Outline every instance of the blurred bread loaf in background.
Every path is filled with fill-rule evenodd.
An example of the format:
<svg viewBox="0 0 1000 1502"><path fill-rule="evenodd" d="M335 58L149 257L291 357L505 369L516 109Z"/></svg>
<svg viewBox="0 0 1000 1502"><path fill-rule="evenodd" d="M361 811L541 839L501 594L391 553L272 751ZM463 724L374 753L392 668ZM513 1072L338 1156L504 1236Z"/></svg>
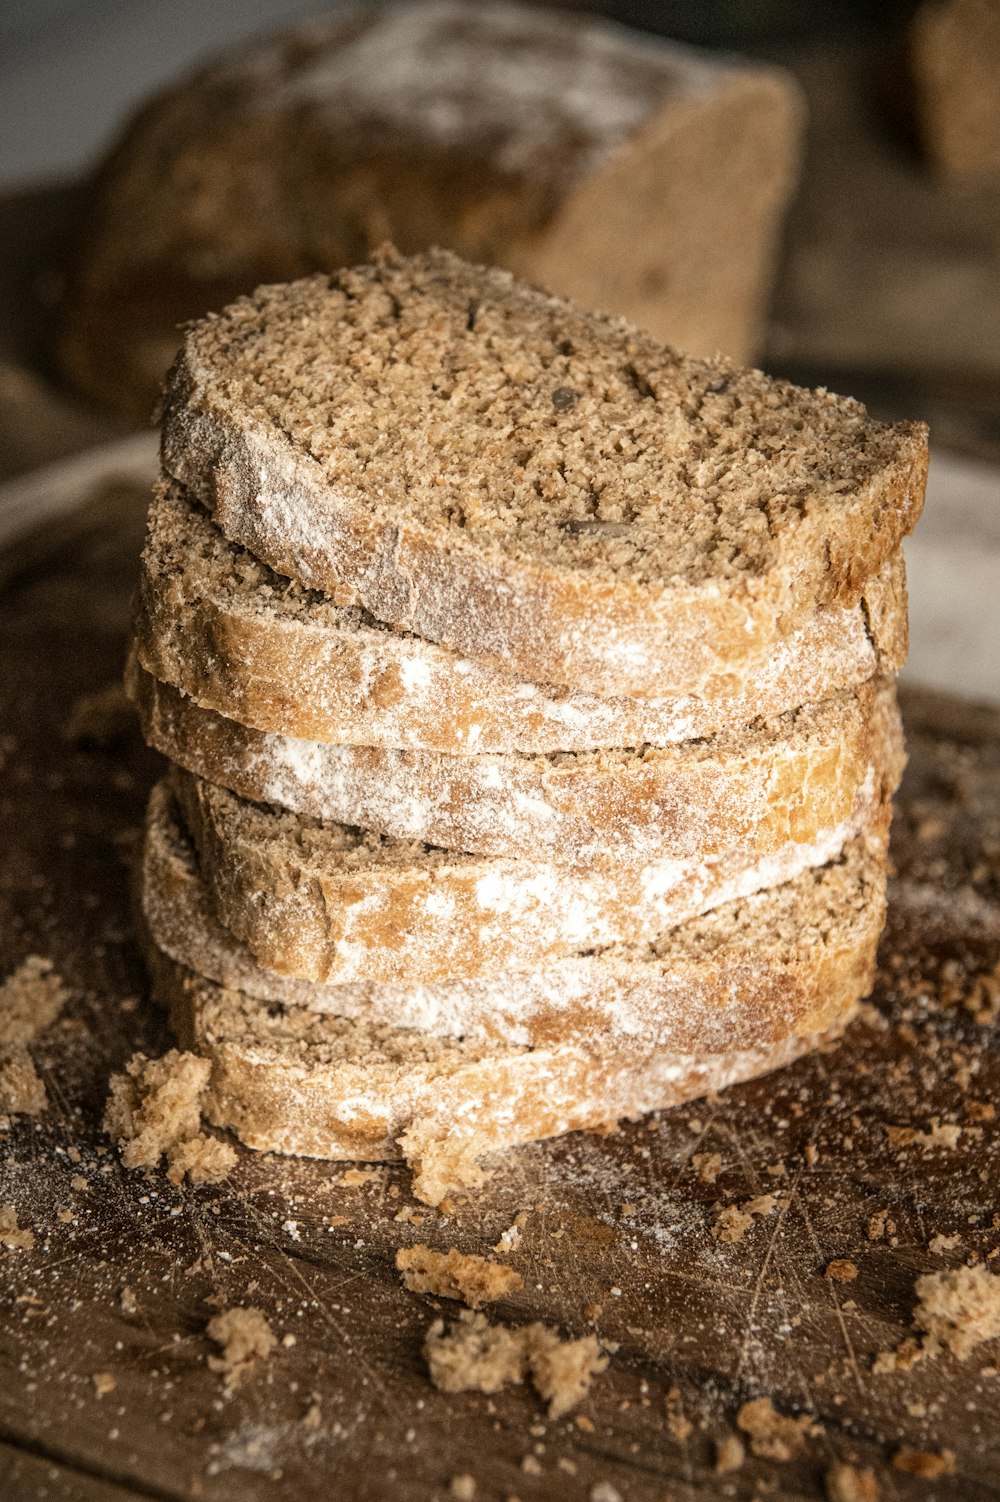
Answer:
<svg viewBox="0 0 1000 1502"><path fill-rule="evenodd" d="M659 338L699 355L723 352L744 363L754 357L770 287L783 211L796 181L803 116L798 88L784 73L641 35L594 18L506 4L472 7L453 0L351 7L220 60L151 101L131 122L99 172L90 225L67 298L60 354L62 368L76 389L132 417L145 420L179 341L177 325L264 283L356 262L386 238L408 253L439 244L475 261L496 264L588 306L623 314Z"/></svg>

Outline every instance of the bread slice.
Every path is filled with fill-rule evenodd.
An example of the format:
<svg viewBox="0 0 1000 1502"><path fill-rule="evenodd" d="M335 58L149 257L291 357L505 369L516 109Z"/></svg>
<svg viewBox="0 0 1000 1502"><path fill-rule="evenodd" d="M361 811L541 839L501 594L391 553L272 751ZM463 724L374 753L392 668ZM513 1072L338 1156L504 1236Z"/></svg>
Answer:
<svg viewBox="0 0 1000 1502"><path fill-rule="evenodd" d="M551 8L443 0L403 0L396 4L344 7L216 60L144 105L103 167L90 217L93 223L68 297L61 353L64 367L80 388L145 423L180 338L178 326L260 283L355 261L387 235L413 251L437 244L510 269L591 305L610 308L698 353L752 357L773 264L780 214L795 181L802 110L789 76Z"/></svg>
<svg viewBox="0 0 1000 1502"><path fill-rule="evenodd" d="M753 796L766 796L765 766L770 774L769 735L760 725L701 744L618 752L456 756L427 751L330 745L255 731L197 705L195 701L146 672L132 654L126 668L126 684L148 743L184 768L251 801L272 804L315 819L347 824L402 839L417 839L447 849L536 862L540 859L575 865L612 859L633 864L662 860L664 847L682 836L725 798L746 799L733 831L745 828ZM840 752L847 760L839 774L850 777L850 759L863 753L869 688L836 698L845 704ZM781 717L780 726L797 726L799 737L809 714ZM821 730L809 752L812 761L824 736Z"/></svg>
<svg viewBox="0 0 1000 1502"><path fill-rule="evenodd" d="M727 698L605 698L526 683L414 636L393 632L356 607L337 606L329 597L304 590L230 543L177 485L158 486L150 508L136 623L136 652L143 667L202 706L258 731L332 744L422 749L450 754L567 751L674 743L745 726L759 717L770 717L901 668L907 649L905 569L901 552L895 554L878 578L868 581L860 606L820 608Z"/></svg>
<svg viewBox="0 0 1000 1502"><path fill-rule="evenodd" d="M791 1031L814 1031L866 988L883 916L885 805L872 804L855 833L830 837L827 850L787 851L743 870L732 859L680 888L663 929L652 942L596 947L523 970L507 969L482 977L405 984L380 981L378 958L350 984L316 984L266 969L219 922L167 783L160 783L150 796L138 897L143 919L158 947L187 968L263 1002L457 1037L539 1046L558 1040L585 1040L593 1046L643 1037L649 1046L713 1051L771 1043ZM815 871L805 865L827 857L827 864Z"/></svg>
<svg viewBox="0 0 1000 1502"><path fill-rule="evenodd" d="M223 531L281 572L365 608L378 618L537 682L566 684L604 695L728 694L821 604L854 605L920 515L927 467L926 429L920 424L880 425L852 400L803 390L727 363L684 357L621 322L593 315L440 251L406 259L390 251L355 269L262 289L190 329L166 387L162 451L165 468L209 506Z"/></svg>
<svg viewBox="0 0 1000 1502"><path fill-rule="evenodd" d="M555 1040L532 1050L498 1042L445 1039L423 1032L296 1009L264 1006L240 992L222 988L177 964L148 940L146 950L156 996L168 1006L181 1046L199 1051L213 1066L205 1106L209 1119L254 1149L329 1159L380 1160L404 1157L414 1172L414 1195L430 1204L483 1180L480 1158L520 1143L614 1122L678 1104L779 1067L835 1038L852 1015L850 1005L822 1034L789 1036L766 1047L711 1053L651 1049L646 1041L589 1046Z"/></svg>
<svg viewBox="0 0 1000 1502"><path fill-rule="evenodd" d="M871 796L875 747L869 704L835 702L798 712L790 728L779 722L725 749L697 744L647 766L642 758L612 758L605 786L596 786L591 801L591 831L604 804L625 823L648 812L651 829L639 830L624 858L619 841L613 857L571 868L547 858L544 850L524 859L455 854L416 840L401 840L255 803L175 767L170 775L219 917L269 968L328 984L359 979L427 981L531 967L550 956L596 945L646 938L660 930L693 894L713 889L721 872L738 873L780 850L797 866L821 863ZM576 797L586 807L585 788Z"/></svg>

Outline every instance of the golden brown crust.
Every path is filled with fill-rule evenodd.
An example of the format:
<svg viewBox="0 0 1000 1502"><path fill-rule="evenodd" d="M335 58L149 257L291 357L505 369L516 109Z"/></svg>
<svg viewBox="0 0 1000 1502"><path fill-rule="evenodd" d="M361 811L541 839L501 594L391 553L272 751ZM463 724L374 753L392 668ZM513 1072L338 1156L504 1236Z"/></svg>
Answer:
<svg viewBox="0 0 1000 1502"><path fill-rule="evenodd" d="M408 260L387 254L364 268L259 292L191 331L166 387L163 466L208 505L225 534L305 585L358 601L377 618L539 682L567 684L600 694L727 694L820 605L853 606L920 516L927 468L926 428L918 424L878 425L854 402L781 384L722 362L690 361L614 320L603 320L440 252ZM449 403L431 401L418 372L430 358L459 365ZM305 403L302 370L330 387L317 406ZM469 331L467 307L482 308L483 331ZM566 412L553 403L551 387L574 394ZM405 433L408 462L394 453ZM623 466L617 449L638 457Z"/></svg>

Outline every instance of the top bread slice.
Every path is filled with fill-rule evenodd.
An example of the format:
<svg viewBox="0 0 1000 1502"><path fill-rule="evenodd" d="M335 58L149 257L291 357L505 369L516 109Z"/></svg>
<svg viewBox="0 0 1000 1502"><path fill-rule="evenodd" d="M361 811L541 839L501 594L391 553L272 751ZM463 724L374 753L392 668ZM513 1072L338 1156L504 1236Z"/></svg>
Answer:
<svg viewBox="0 0 1000 1502"><path fill-rule="evenodd" d="M881 425L851 399L801 389L729 363L683 356L623 322L591 313L440 251L406 259L391 250L354 269L264 288L190 329L164 391L163 466L209 506L223 531L283 574L366 608L378 619L538 681L617 695L727 694L819 605L855 603L919 516L926 475L926 429L920 424Z"/></svg>

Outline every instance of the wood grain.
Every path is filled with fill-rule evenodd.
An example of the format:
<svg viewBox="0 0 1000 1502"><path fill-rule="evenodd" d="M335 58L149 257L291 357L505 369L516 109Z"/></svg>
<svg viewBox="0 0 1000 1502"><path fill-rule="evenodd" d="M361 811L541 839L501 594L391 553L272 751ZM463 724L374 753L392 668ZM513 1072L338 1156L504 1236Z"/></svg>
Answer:
<svg viewBox="0 0 1000 1502"><path fill-rule="evenodd" d="M340 1167L241 1153L232 1179L217 1187L173 1188L160 1173L125 1172L99 1128L108 1075L137 1047L159 1053L171 1040L149 1003L127 913L127 862L156 762L127 727L108 745L68 744L63 731L79 695L103 688L119 673L142 524L142 495L121 485L7 554L0 591L0 975L34 952L50 958L73 990L65 1014L34 1051L52 1102L39 1121L17 1120L0 1139L0 1197L37 1236L33 1252L0 1252L0 1498L119 1502L127 1498L414 1500L447 1496L453 1476L474 1476L477 1499L821 1498L835 1458L876 1468L882 1498L995 1498L1000 1467L1000 1390L996 1344L881 1377L871 1360L909 1333L917 1275L992 1254L1000 1243L1000 1131L986 1109L1000 1088L997 1020L974 981L1000 965L1000 714L911 692L904 703L912 755L893 838L896 878L875 1006L839 1049L758 1084L600 1136L577 1136L514 1153L498 1164L489 1188L447 1216L414 1205L404 1170L384 1169L359 1188L345 1185ZM493 1313L512 1324L539 1318L573 1335L593 1329L618 1348L578 1413L550 1423L529 1388L449 1397L429 1387L421 1352L425 1331L446 1303L406 1292L393 1266L396 1249L415 1241L485 1253L523 1209L521 1244L507 1257L525 1285ZM816 1420L800 1459L784 1464L750 1455L739 1472L716 1477L713 1451L749 1397ZM283 1344L231 1397L208 1366L207 1320L226 1302L262 1308ZM781 1204L731 1245L711 1236L718 1208L773 1191ZM891 1455L901 1446L955 1452L955 1471L929 1484L890 1470ZM962 1127L957 1147L891 1144L887 1124L929 1130L933 1118ZM832 1257L852 1260L858 1278L841 1284L822 1275ZM705 1152L722 1156L718 1180L702 1182L692 1160ZM669 1423L665 1397L673 1388L692 1429ZM884 1209L896 1230L872 1241L867 1224ZM117 1385L101 1397L92 1379L107 1372ZM952 1247L928 1249L935 1235L958 1237Z"/></svg>

